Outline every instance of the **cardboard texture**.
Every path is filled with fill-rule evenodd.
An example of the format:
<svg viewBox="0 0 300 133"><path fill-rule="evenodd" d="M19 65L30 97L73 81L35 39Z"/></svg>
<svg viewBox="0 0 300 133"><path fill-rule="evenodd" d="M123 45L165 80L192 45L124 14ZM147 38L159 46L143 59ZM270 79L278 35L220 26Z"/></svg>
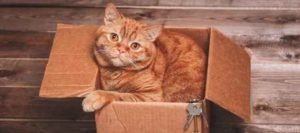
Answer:
<svg viewBox="0 0 300 133"><path fill-rule="evenodd" d="M149 102L145 103L139 102L135 103L123 102L115 102L108 106L102 111L96 112L96 118L97 122L96 125L98 133L181 133L186 132L184 133L189 133L193 132L193 122L190 126L185 132L183 129L183 127L186 121L187 117L186 109L187 103L161 103ZM208 133L208 128L206 127L202 128L201 126L204 126L198 118L198 126L199 132Z"/></svg>
<svg viewBox="0 0 300 133"><path fill-rule="evenodd" d="M250 58L248 54L240 47L226 37L221 33L215 29L211 30L210 38L208 67L207 76L206 89L206 93L205 97L211 101L239 116L246 120L250 120Z"/></svg>
<svg viewBox="0 0 300 133"><path fill-rule="evenodd" d="M173 30L187 35L193 38L203 49L207 51L208 57L208 66L205 98L224 108L242 118L246 120L250 120L250 57L245 51L217 30L212 28L192 29L182 29L169 28L166 30ZM99 87L97 81L99 75L96 63L93 59L91 50L95 40L95 32L98 26L79 25L81 26L71 25L65 25L59 24L56 35L40 91L40 97L51 97L55 98L64 97L80 97ZM137 102L138 103L122 102L114 102L95 114L97 131L99 133L123 133L127 132L134 133L171 133L193 132L193 122L188 130L184 132L183 127L187 118L187 113L186 111L187 103ZM209 133L208 127L204 125L203 120L198 122L200 133ZM209 108L204 108L208 112Z"/></svg>
<svg viewBox="0 0 300 133"><path fill-rule="evenodd" d="M95 41L95 33L98 26L76 26L60 24L57 26L57 30L52 48L47 66L46 68L39 95L42 97L54 98L73 97L79 97L95 89L96 83L97 85L98 68L93 59L92 48Z"/></svg>

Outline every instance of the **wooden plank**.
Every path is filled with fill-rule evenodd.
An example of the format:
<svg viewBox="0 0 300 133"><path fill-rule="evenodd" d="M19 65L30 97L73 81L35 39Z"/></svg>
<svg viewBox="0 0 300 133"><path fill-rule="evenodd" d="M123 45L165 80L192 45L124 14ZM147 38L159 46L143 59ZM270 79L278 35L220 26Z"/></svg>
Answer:
<svg viewBox="0 0 300 133"><path fill-rule="evenodd" d="M252 57L252 63L265 63L280 62L285 63L300 62L300 45L298 45L300 42L300 34L298 35L228 35L241 46L248 50ZM54 37L54 33L40 32L30 32L8 31L0 31L0 58L48 58Z"/></svg>
<svg viewBox="0 0 300 133"><path fill-rule="evenodd" d="M228 35L241 46L248 50L252 57L252 62L255 63L295 63L300 61L300 45L298 45L300 42L300 34L296 35ZM29 32L7 31L0 31L0 58L48 58L54 37L54 33L38 32Z"/></svg>
<svg viewBox="0 0 300 133"><path fill-rule="evenodd" d="M253 59L257 62L275 61L278 60L284 62L295 62L299 61L299 47L298 43L300 43L300 35L297 30L297 32L289 34L284 33L284 31L276 31L269 34L265 34L260 31L253 31L253 33L246 33L252 30L251 29L243 33L239 33L243 31L241 30L238 34L230 33L235 30L229 29L227 31L223 29L224 33L230 36L247 47L254 51L253 55ZM41 58L48 57L49 51L48 49L51 47L52 38L53 34L47 33L41 33L42 35L32 32L28 32L18 33L1 31L0 36L1 42L0 57L37 57ZM52 13L47 14L45 8L40 12L34 10L40 10L35 8L29 8L32 10L27 13L32 15L25 17L18 17L23 18L31 19L36 18L39 20L41 16L52 16L56 13L55 9ZM52 17L54 19L49 19L50 22L58 18L57 20L62 19L67 16L66 14L72 14L74 15L69 17L81 18L69 9L56 10L65 13L65 15L58 13L59 15ZM27 30L35 30L34 28L38 27L39 24L29 24L25 27L21 18L17 20L15 20L21 28L33 27ZM296 18L292 18L284 20L285 17L278 17L278 21L278 26L283 27L280 23L288 23L289 20L296 21L298 20ZM16 13L27 11L27 9L22 11L14 8L5 8L6 14L10 14L9 11L10 9L19 11ZM10 25L13 27L4 27L4 29L9 29L16 28L15 30L21 29L14 26L15 25ZM261 29L266 31L271 30L266 27L261 27ZM77 21L77 19L73 20L69 19L71 23ZM41 25L41 28L47 29L45 25ZM146 15L146 20L152 17ZM91 16L97 17L97 13ZM94 24L97 22L91 22L92 20L88 22ZM54 31L55 22L52 25ZM11 38L15 34L15 38L19 39ZM14 17L18 18L17 13ZM101 22L98 17L97 21ZM273 18L265 18L271 20ZM46 46L37 43L45 44ZM31 14L36 12L37 14ZM256 21L253 19L253 23ZM33 39L37 39L34 42ZM100 16L102 14L98 14ZM259 16L257 19L259 20ZM24 45L20 44L24 43ZM27 41L32 40L29 42ZM42 46L44 47L37 47Z"/></svg>
<svg viewBox="0 0 300 133"><path fill-rule="evenodd" d="M252 7L259 8L257 7L264 8L272 7L283 8L299 8L300 4L300 2L296 0L289 0L285 1L277 0L262 0L256 1L236 0L224 0L220 1L216 0L217 1L203 0L171 0L173 1L167 0L159 0L159 4L157 5L168 6L186 6L193 7L197 6L206 7Z"/></svg>
<svg viewBox="0 0 300 133"><path fill-rule="evenodd" d="M299 118L300 110L300 62L295 64L258 64L252 65L252 88L253 88L252 92L253 114L253 122L260 123L269 123L292 124L300 124L300 116Z"/></svg>
<svg viewBox="0 0 300 133"><path fill-rule="evenodd" d="M249 33L234 34L229 32L233 31L230 28L230 31L223 31L228 35L238 42L245 46L243 47L249 48L252 53L252 58L254 63L279 61L282 62L298 62L300 57L299 47L298 43L300 43L300 33L286 34L284 36L282 32L277 35L269 34L261 35L261 32L255 34L245 35ZM51 47L52 38L53 34L43 33L45 35L39 35L32 32L28 32L18 33L15 38L19 38L17 39L11 38L12 33L8 32L2 32L0 39L3 40L1 44L1 51L0 57L37 57L41 58L48 57L49 51L49 47ZM46 14L40 13L42 14L36 16L51 16L51 14ZM64 15L56 17L60 18L64 18ZM27 41L35 39L37 40L29 42ZM21 43L24 43L25 45L20 46ZM266 28L261 30L270 30ZM67 12L67 14L72 13L73 12ZM22 25L23 20L19 25ZM46 44L42 45L36 43ZM27 44L31 42L33 44ZM43 47L37 47L41 45ZM22 49L17 49L20 47Z"/></svg>
<svg viewBox="0 0 300 133"><path fill-rule="evenodd" d="M47 120L30 119L28 120L0 120L0 132L7 133L70 133L95 133L95 123L91 121L76 122L74 121L65 121L55 120L51 121ZM274 125L252 124L212 124L211 131L211 133L299 133L300 127L300 125Z"/></svg>
<svg viewBox="0 0 300 133"><path fill-rule="evenodd" d="M212 133L299 133L300 131L300 125L283 125L265 124L232 124L229 123L225 124L212 124L210 129Z"/></svg>
<svg viewBox="0 0 300 133"><path fill-rule="evenodd" d="M0 57L3 58L48 58L52 44L54 36L54 35L55 34L51 33L23 32L5 31L0 31Z"/></svg>
<svg viewBox="0 0 300 133"><path fill-rule="evenodd" d="M42 98L38 96L39 92L39 87L33 87L29 88L21 87L0 87L0 109L1 107L0 114L0 122L1 118L28 119L49 119L54 120L52 119L75 120L94 120L94 113L86 113L82 111L81 102L83 98L74 98L56 99Z"/></svg>
<svg viewBox="0 0 300 133"><path fill-rule="evenodd" d="M251 54L253 63L293 63L300 62L300 45L298 45L300 42L300 35L230 35L229 37L233 39L238 44L243 47ZM48 58L52 44L53 40L53 33L45 33L27 32L23 33L15 32L11 32L8 34L0 31L0 58Z"/></svg>
<svg viewBox="0 0 300 133"><path fill-rule="evenodd" d="M0 87L38 87L42 84L41 83L44 73L45 68L47 63L47 59L35 59L37 60L29 59L24 58L26 59L19 58L15 59L7 58L2 58L4 59L0 59Z"/></svg>
<svg viewBox="0 0 300 133"><path fill-rule="evenodd" d="M76 119L89 119L93 118L92 116L82 112L81 105L81 99L43 99L38 97L39 86L40 86L47 60L43 59L39 60L25 59L4 59L6 58L0 60L0 85L5 87L0 87L0 102L0 109L1 107L0 116L3 117L11 117L32 118L36 118L40 117L45 118L53 118Z"/></svg>
<svg viewBox="0 0 300 133"><path fill-rule="evenodd" d="M168 27L197 27L212 26L217 28L228 35L300 35L299 17L300 18L299 10L236 10L214 9L192 9L188 10L176 9L169 9L127 8L121 10L125 15L135 19L149 23L162 24ZM86 24L102 24L103 14L103 8L0 8L0 30L42 31L55 31L56 23Z"/></svg>
<svg viewBox="0 0 300 133"><path fill-rule="evenodd" d="M70 121L62 121L56 120L58 121L38 120L26 120L28 121L20 120L22 121L12 120L10 121L0 120L0 132L3 133L95 133L96 131L95 125L93 121L82 122Z"/></svg>
<svg viewBox="0 0 300 133"><path fill-rule="evenodd" d="M112 2L119 6L174 6L201 7L257 7L261 7L268 8L270 7L275 8L273 7L280 8L299 8L300 4L299 0L284 0L286 1L278 0L264 0L254 1L232 0L213 1L203 0L171 0L173 1L167 0L112 0L109 1L105 0L51 0L44 0L42 1L38 0L0 0L0 6L51 6L84 7L100 7L104 6L108 2Z"/></svg>
<svg viewBox="0 0 300 133"><path fill-rule="evenodd" d="M261 63L299 63L300 61L300 34L295 35L249 35L251 36L245 35L238 35L228 36L231 38L235 41L241 46L245 48L249 53L250 54L252 59L252 63L256 63L254 64Z"/></svg>
<svg viewBox="0 0 300 133"><path fill-rule="evenodd" d="M299 118L300 110L300 64L294 64L290 63L282 64L275 64L252 64L251 90L252 114L252 119L251 123L268 124L300 124L300 116ZM239 118L231 113L213 104L212 107L212 121L219 123L241 123L244 121Z"/></svg>

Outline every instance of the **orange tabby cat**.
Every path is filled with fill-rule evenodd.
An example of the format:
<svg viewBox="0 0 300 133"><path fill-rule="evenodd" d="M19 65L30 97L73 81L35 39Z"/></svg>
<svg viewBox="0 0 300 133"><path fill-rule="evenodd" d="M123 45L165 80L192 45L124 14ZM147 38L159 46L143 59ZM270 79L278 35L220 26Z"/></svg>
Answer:
<svg viewBox="0 0 300 133"><path fill-rule="evenodd" d="M89 112L94 111L113 101L156 101L179 102L186 102L195 98L203 98L205 77L206 57L202 49L191 39L184 35L166 30L162 30L162 26L156 25L148 25L125 17L119 13L113 4L108 4L105 11L104 25L99 27L97 33L98 37L96 43L94 54L99 65L101 77L100 80L102 90L97 90L87 95L82 104L84 111Z"/></svg>

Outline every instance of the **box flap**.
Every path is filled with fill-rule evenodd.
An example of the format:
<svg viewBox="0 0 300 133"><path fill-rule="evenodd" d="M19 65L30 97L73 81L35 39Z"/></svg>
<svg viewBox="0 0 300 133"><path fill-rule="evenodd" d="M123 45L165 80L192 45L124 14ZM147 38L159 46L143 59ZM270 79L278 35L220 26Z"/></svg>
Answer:
<svg viewBox="0 0 300 133"><path fill-rule="evenodd" d="M40 91L39 95L42 97L51 97L55 98L68 97L78 97L82 96L91 91L95 89L96 81L98 73L98 68L94 60L92 52L92 48L95 42L95 33L97 29L97 26L72 25L58 24L57 29L54 41L51 52L45 72Z"/></svg>
<svg viewBox="0 0 300 133"><path fill-rule="evenodd" d="M237 45L232 41L226 37L221 33L215 29L211 29L210 40L209 53L207 77L206 88L206 98L215 103L237 115L246 120L250 120L250 58L246 51Z"/></svg>
<svg viewBox="0 0 300 133"><path fill-rule="evenodd" d="M177 103L155 102L114 102L101 110L96 112L96 124L97 132L104 133L142 133L140 132L147 133L192 133L194 124L192 122L187 131L184 131L184 125L187 119L187 113L186 111L187 103ZM201 123L199 118L198 121L199 128L200 130Z"/></svg>

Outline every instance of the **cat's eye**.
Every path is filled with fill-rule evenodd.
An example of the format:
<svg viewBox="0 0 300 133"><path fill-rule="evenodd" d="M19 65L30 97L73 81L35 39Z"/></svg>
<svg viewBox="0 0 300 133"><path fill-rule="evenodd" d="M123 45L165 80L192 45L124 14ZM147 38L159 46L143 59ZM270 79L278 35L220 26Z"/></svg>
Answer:
<svg viewBox="0 0 300 133"><path fill-rule="evenodd" d="M119 39L118 35L114 33L111 33L110 38L112 41L117 42Z"/></svg>
<svg viewBox="0 0 300 133"><path fill-rule="evenodd" d="M139 43L135 42L130 45L131 49L136 50L138 50L141 46Z"/></svg>

